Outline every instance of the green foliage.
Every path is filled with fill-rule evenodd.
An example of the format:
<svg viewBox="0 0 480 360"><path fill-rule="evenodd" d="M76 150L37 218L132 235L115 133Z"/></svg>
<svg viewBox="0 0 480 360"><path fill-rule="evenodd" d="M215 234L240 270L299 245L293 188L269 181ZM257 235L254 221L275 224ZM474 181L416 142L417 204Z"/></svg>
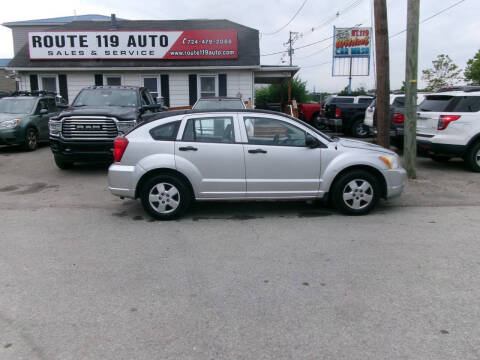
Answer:
<svg viewBox="0 0 480 360"><path fill-rule="evenodd" d="M422 79L426 81L427 85L425 89L428 91L434 91L444 87L449 87L457 85L462 79L461 74L462 70L456 65L448 55L444 54L437 55L437 59L432 61L433 67L422 71Z"/></svg>
<svg viewBox="0 0 480 360"><path fill-rule="evenodd" d="M353 90L353 88L350 95L355 96L363 95L367 95L367 91L366 91L365 87L361 86L357 88ZM346 86L342 91L337 94L339 95L349 95L348 92L348 86Z"/></svg>
<svg viewBox="0 0 480 360"><path fill-rule="evenodd" d="M480 85L480 49L471 60L470 58L467 62L467 67L466 67L464 72L465 78L465 80L469 82L470 85Z"/></svg>
<svg viewBox="0 0 480 360"><path fill-rule="evenodd" d="M288 102L288 81L285 81L280 84L273 84L266 87L260 88L255 90L255 104L273 103ZM306 103L310 101L311 97L309 93L306 88L306 82L303 81L297 76L292 79L292 88L291 93L292 99L294 99L299 103Z"/></svg>

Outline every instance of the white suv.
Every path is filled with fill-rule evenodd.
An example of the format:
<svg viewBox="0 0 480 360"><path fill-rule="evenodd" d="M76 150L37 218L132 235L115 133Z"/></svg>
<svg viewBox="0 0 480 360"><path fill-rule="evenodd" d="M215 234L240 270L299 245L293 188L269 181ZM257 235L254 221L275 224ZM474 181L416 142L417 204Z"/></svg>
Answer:
<svg viewBox="0 0 480 360"><path fill-rule="evenodd" d="M424 100L418 107L417 132L417 142L419 150L428 153L435 161L447 161L453 157L462 157L473 172L480 172L480 91L456 91L439 93L427 95Z"/></svg>

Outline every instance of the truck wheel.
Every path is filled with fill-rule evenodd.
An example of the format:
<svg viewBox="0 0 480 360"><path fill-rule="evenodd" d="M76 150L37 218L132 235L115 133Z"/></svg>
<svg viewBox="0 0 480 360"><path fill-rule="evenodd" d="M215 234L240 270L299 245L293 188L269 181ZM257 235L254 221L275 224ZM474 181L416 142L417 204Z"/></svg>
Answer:
<svg viewBox="0 0 480 360"><path fill-rule="evenodd" d="M167 175L158 175L153 177L146 182L140 191L140 196L143 208L150 215L155 218L161 220L170 220L175 219L182 215L189 207L192 199L192 195L188 186L183 179L178 177L165 174Z"/></svg>
<svg viewBox="0 0 480 360"><path fill-rule="evenodd" d="M325 123L322 120L321 122L321 117L319 113L316 113L312 115L312 120L311 118L312 124L313 126L319 130L324 130L327 128Z"/></svg>
<svg viewBox="0 0 480 360"><path fill-rule="evenodd" d="M376 204L379 198L379 187L377 178L370 173L364 170L351 170L342 175L334 184L332 194L332 199L336 208L343 213L349 215L362 215L366 214L372 210Z"/></svg>
<svg viewBox="0 0 480 360"><path fill-rule="evenodd" d="M363 124L363 120L357 120L353 123L352 128L352 130L351 131L353 136L359 138L363 138L367 137L368 133L368 131L364 128Z"/></svg>
<svg viewBox="0 0 480 360"><path fill-rule="evenodd" d="M73 167L73 162L67 161L66 161L62 158L58 156L54 156L54 160L57 167L63 170L65 170L69 169Z"/></svg>
<svg viewBox="0 0 480 360"><path fill-rule="evenodd" d="M470 149L467 154L465 159L470 169L475 172L480 172L480 141L477 141Z"/></svg>
<svg viewBox="0 0 480 360"><path fill-rule="evenodd" d="M39 139L37 130L34 128L28 128L25 135L25 138L23 146L26 151L33 151L37 149Z"/></svg>

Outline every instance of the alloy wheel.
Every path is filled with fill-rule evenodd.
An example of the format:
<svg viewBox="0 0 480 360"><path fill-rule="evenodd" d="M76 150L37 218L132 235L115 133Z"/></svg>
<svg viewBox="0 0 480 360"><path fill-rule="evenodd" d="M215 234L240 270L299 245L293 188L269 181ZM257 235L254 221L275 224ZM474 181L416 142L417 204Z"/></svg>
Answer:
<svg viewBox="0 0 480 360"><path fill-rule="evenodd" d="M346 205L351 208L357 210L362 209L366 207L372 202L374 197L373 188L371 184L367 181L363 179L354 179L348 183L345 187L343 191L343 199Z"/></svg>
<svg viewBox="0 0 480 360"><path fill-rule="evenodd" d="M356 126L355 133L356 131L357 136L361 137L365 137L367 134L367 132L364 127L362 122L359 122Z"/></svg>
<svg viewBox="0 0 480 360"><path fill-rule="evenodd" d="M32 150L36 149L38 140L36 131L33 129L29 129L27 135L27 144L28 148Z"/></svg>
<svg viewBox="0 0 480 360"><path fill-rule="evenodd" d="M479 148L475 156L475 159L478 166L480 167L480 148Z"/></svg>
<svg viewBox="0 0 480 360"><path fill-rule="evenodd" d="M180 203L180 194L178 189L173 185L169 183L163 182L152 187L149 193L149 202L152 208L156 211L161 214L167 214L172 212L176 210Z"/></svg>

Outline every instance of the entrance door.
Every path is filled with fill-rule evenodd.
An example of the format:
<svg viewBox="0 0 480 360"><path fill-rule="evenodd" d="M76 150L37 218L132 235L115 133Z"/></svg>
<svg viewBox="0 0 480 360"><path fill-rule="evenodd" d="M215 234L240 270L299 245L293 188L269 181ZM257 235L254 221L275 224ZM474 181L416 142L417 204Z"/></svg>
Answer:
<svg viewBox="0 0 480 360"><path fill-rule="evenodd" d="M242 123L246 131L248 144L244 145L247 188L247 197L254 198L264 198L317 197L320 183L320 156L321 148L310 148L306 146L306 131L286 120L281 120L273 117L253 116L244 115Z"/></svg>

